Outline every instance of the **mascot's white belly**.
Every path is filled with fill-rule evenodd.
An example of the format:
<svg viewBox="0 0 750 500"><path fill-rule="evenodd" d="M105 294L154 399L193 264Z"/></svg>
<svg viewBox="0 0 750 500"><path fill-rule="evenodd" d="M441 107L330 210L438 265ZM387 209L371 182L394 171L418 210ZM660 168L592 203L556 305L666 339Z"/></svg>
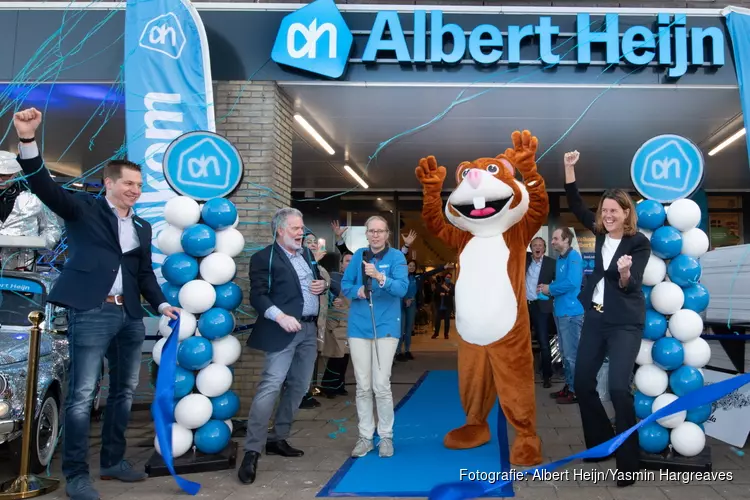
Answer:
<svg viewBox="0 0 750 500"><path fill-rule="evenodd" d="M517 311L517 300L508 273L509 250L502 234L487 238L473 237L465 247L460 256L460 270L455 289L456 328L463 340L476 345L488 345L506 336L516 323Z"/></svg>

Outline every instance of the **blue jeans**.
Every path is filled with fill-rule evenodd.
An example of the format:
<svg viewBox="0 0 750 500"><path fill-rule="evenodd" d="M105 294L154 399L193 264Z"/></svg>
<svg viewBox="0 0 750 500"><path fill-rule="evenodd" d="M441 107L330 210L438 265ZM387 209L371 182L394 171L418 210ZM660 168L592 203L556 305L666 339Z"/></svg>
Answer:
<svg viewBox="0 0 750 500"><path fill-rule="evenodd" d="M405 352L410 352L411 340L414 325L417 311L416 302L412 301L411 305L407 307L402 307L402 334L397 349L397 354L401 354L405 346Z"/></svg>
<svg viewBox="0 0 750 500"><path fill-rule="evenodd" d="M563 364L566 384L571 392L575 392L574 383L575 365L578 348L583 323L584 315L578 315L576 316L567 316L559 317L555 316L555 321L557 328L561 354L563 359Z"/></svg>
<svg viewBox="0 0 750 500"><path fill-rule="evenodd" d="M266 353L263 373L250 409L247 426L247 433L244 448L246 452L253 451L260 453L266 442L274 442L284 440L289 437L292 423L302 401L310 386L317 356L317 324L303 321L301 330L295 334L293 339L286 348L280 351ZM268 426L279 392L281 396L276 412L273 429L269 435Z"/></svg>
<svg viewBox="0 0 750 500"><path fill-rule="evenodd" d="M102 430L102 442L100 460L101 469L118 465L124 458L126 450L125 432L129 421L134 393L138 385L145 331L143 319L129 317L122 306L103 302L99 307L87 311L69 310L69 321L68 334L70 363L64 413L64 437L62 459L62 470L67 480L89 473L88 461L90 417L96 384L100 377L103 358L107 357L109 368L109 390Z"/></svg>

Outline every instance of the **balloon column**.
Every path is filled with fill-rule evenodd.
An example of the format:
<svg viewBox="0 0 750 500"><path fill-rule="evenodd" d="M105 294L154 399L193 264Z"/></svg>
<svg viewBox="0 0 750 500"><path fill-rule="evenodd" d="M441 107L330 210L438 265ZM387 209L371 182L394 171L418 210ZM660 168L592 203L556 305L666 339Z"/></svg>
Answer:
<svg viewBox="0 0 750 500"><path fill-rule="evenodd" d="M644 334L637 360L635 404L636 416L642 419L684 395L704 386L703 368L711 357L710 345L700 337L703 331L703 320L699 314L708 307L709 295L705 287L699 283L701 273L700 258L709 248L708 236L698 227L702 213L696 203L688 199L679 199L667 207L652 200L643 200L637 205L638 225L641 231L650 237L652 253L644 273L643 286L647 307ZM703 451L706 441L703 423L711 416L711 404L672 415L639 429L640 448L649 453L662 453L670 444L678 454L688 457L696 456Z"/></svg>
<svg viewBox="0 0 750 500"><path fill-rule="evenodd" d="M239 409L239 397L230 389L233 379L231 365L239 359L242 345L232 334L235 327L234 311L242 303L242 291L232 280L237 272L234 258L244 250L244 237L236 228L239 222L236 208L232 202L223 198L211 199L201 206L191 198L179 195L165 204L164 218L168 224L157 236L157 246L167 257L162 266L162 274L166 281L161 288L171 305L181 308L175 382L174 422L172 426L173 454L176 458L188 452L193 446L202 453L213 454L223 451L230 441L232 429L231 419ZM162 316L159 325L159 332L163 337L154 346L152 355L156 365L160 364L162 348L171 332L168 317ZM161 454L158 439L154 438L156 451Z"/></svg>

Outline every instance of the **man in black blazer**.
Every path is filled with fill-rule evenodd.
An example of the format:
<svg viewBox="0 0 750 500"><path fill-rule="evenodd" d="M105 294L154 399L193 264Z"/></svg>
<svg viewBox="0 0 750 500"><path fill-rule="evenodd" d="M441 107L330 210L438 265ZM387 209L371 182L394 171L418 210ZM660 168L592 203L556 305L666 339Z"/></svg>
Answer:
<svg viewBox="0 0 750 500"><path fill-rule="evenodd" d="M555 279L556 265L554 260L546 255L546 241L540 237L536 237L530 242L531 252L527 253L526 266L526 294L531 326L540 347L541 365L544 389L551 387L552 367L550 339L550 325L552 321L553 305L552 299L544 300L540 299L537 291L538 285L549 284Z"/></svg>
<svg viewBox="0 0 750 500"><path fill-rule="evenodd" d="M320 294L328 292L326 281L320 278L314 257L303 249L304 224L302 214L294 208L281 208L273 217L272 226L276 241L251 257L249 274L251 283L250 302L259 315L247 343L249 347L265 351L265 362L262 375L249 413L244 457L238 472L239 480L246 484L254 483L258 459L264 446L267 455L279 455L287 457L298 457L303 455L302 451L291 447L287 442L295 415L310 385L317 356L317 320L320 304ZM274 420L274 426L269 435L268 426L277 398L281 394Z"/></svg>
<svg viewBox="0 0 750 500"><path fill-rule="evenodd" d="M108 359L110 386L105 417L102 429L101 478L130 482L144 480L147 474L135 470L124 457L126 449L125 433L140 372L142 345L145 335L141 294L154 309L174 319L179 310L168 304L158 284L152 267L151 252L152 231L149 223L133 214L132 208L141 195L142 179L139 165L121 160L112 161L104 169L105 197L95 197L83 192L73 193L56 184L45 167L34 138L43 116L37 109L32 108L14 114L14 123L19 139L19 161L31 190L40 200L65 221L68 247L68 256L63 270L48 296L51 303L68 308L69 322L68 332L70 357L69 382L65 404L62 468L66 478L66 491L71 500L98 500L99 495L92 487L87 459L89 444L90 411L104 356Z"/></svg>

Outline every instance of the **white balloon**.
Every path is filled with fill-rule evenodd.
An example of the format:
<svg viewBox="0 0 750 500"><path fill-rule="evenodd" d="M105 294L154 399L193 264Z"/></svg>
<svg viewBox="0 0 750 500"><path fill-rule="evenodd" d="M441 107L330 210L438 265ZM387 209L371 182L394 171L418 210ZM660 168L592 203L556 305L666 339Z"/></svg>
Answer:
<svg viewBox="0 0 750 500"><path fill-rule="evenodd" d="M239 214L238 214L236 219L232 226L230 227L235 228L238 226L238 225L240 221Z"/></svg>
<svg viewBox="0 0 750 500"><path fill-rule="evenodd" d="M192 393L185 396L175 405L175 419L176 423L188 429L193 430L202 426L210 420L213 410L211 402L205 395Z"/></svg>
<svg viewBox="0 0 750 500"><path fill-rule="evenodd" d="M198 202L191 198L184 196L178 196L169 200L164 207L164 217L167 223L180 229L184 229L199 222L201 214Z"/></svg>
<svg viewBox="0 0 750 500"><path fill-rule="evenodd" d="M634 379L637 389L646 396L656 397L664 393L668 386L668 375L663 369L653 364L647 364L639 367L636 371Z"/></svg>
<svg viewBox="0 0 750 500"><path fill-rule="evenodd" d="M193 335L197 327L197 320L195 316L188 311L183 309L180 315L180 324L178 340L180 341L184 340ZM159 332L162 336L167 337L171 336L172 328L168 325L171 320L168 316L162 315L159 322Z"/></svg>
<svg viewBox="0 0 750 500"><path fill-rule="evenodd" d="M681 287L674 283L664 281L654 286L650 295L650 300L653 307L656 311L664 315L672 315L681 309L684 303L684 293Z"/></svg>
<svg viewBox="0 0 750 500"><path fill-rule="evenodd" d="M664 261L652 253L650 256L643 274L643 284L649 286L654 286L664 281L667 271L666 265Z"/></svg>
<svg viewBox="0 0 750 500"><path fill-rule="evenodd" d="M705 232L698 228L694 228L682 233L682 248L681 253L697 259L704 255L709 250L709 239Z"/></svg>
<svg viewBox="0 0 750 500"><path fill-rule="evenodd" d="M642 339L639 352L636 359L636 364L640 366L646 365L653 364L652 354L652 350L654 341L647 339Z"/></svg>
<svg viewBox="0 0 750 500"><path fill-rule="evenodd" d="M200 370L196 378L196 387L200 393L208 397L216 397L222 395L231 388L232 380L232 373L228 367L220 364L213 363L208 366Z"/></svg>
<svg viewBox="0 0 750 500"><path fill-rule="evenodd" d="M233 227L217 231L216 232L216 242L215 251L224 254L234 257L238 256L244 250L245 242L244 236L238 230Z"/></svg>
<svg viewBox="0 0 750 500"><path fill-rule="evenodd" d="M695 423L686 421L673 429L670 434L670 441L675 451L681 455L687 457L691 457L696 456L702 452L705 447L706 441L706 437L704 431Z"/></svg>
<svg viewBox="0 0 750 500"><path fill-rule="evenodd" d="M154 361L157 366L160 364L161 356L164 344L166 343L167 337L158 340L154 345L152 349L152 357Z"/></svg>
<svg viewBox="0 0 750 500"><path fill-rule="evenodd" d="M214 305L216 298L216 292L214 287L206 281L199 279L184 284L181 288L178 295L178 299L183 311L187 311L194 314L200 314L205 312Z"/></svg>
<svg viewBox="0 0 750 500"><path fill-rule="evenodd" d="M224 421L227 426L228 426L230 431L230 435L231 435L233 431L233 427L232 420L230 419L228 419Z"/></svg>
<svg viewBox="0 0 750 500"><path fill-rule="evenodd" d="M702 338L699 337L683 343L683 350L684 356L683 365L690 366L699 369L707 365L711 357L711 349L709 344Z"/></svg>
<svg viewBox="0 0 750 500"><path fill-rule="evenodd" d="M683 198L672 203L667 213L667 220L670 225L682 232L687 231L698 226L701 219L701 210L697 203L689 199Z"/></svg>
<svg viewBox="0 0 750 500"><path fill-rule="evenodd" d="M181 243L181 237L184 230L168 224L164 229L160 231L157 237L157 246L162 253L166 255L170 255L177 253L184 252Z"/></svg>
<svg viewBox="0 0 750 500"><path fill-rule="evenodd" d="M176 423L172 423L172 452L173 458L177 458L183 455L189 451L193 443L193 432ZM158 437L154 437L154 446L157 452L161 455L161 451L158 439Z"/></svg>
<svg viewBox="0 0 750 500"><path fill-rule="evenodd" d="M240 357L242 349L240 341L234 336L230 334L212 341L212 349L213 355L212 362L221 365L229 366L235 363Z"/></svg>
<svg viewBox="0 0 750 500"><path fill-rule="evenodd" d="M672 337L671 333L667 327L667 329L665 335L667 337Z"/></svg>
<svg viewBox="0 0 750 500"><path fill-rule="evenodd" d="M668 416L660 418L662 419L657 419L657 423L666 428L675 428L684 422L687 414L688 413L684 410ZM652 412L655 412L665 407L678 399L677 395L670 393L667 393L657 396L652 405Z"/></svg>
<svg viewBox="0 0 750 500"><path fill-rule="evenodd" d="M669 330L674 338L684 343L700 337L703 331L703 320L697 312L689 309L682 309L672 315L669 319Z"/></svg>
<svg viewBox="0 0 750 500"><path fill-rule="evenodd" d="M200 275L204 280L213 285L221 285L227 283L235 276L236 270L236 264L233 258L227 254L215 252L205 257L200 264Z"/></svg>

